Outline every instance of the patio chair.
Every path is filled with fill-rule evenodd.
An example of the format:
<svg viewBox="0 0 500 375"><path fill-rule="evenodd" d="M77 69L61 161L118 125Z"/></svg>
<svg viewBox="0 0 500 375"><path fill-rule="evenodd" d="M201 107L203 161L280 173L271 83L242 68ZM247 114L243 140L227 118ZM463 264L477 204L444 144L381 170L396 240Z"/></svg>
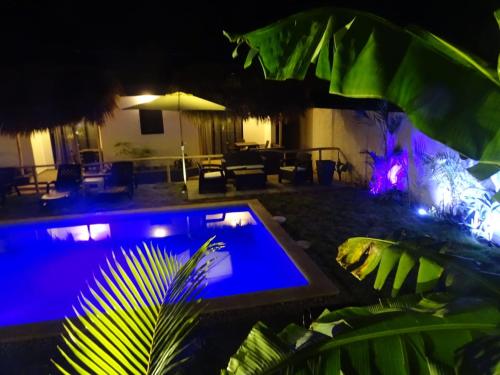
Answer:
<svg viewBox="0 0 500 375"><path fill-rule="evenodd" d="M46 192L41 198L41 204L45 207L50 203L65 200L74 196L78 193L82 179L81 164L63 164L58 167L56 180L47 183Z"/></svg>
<svg viewBox="0 0 500 375"><path fill-rule="evenodd" d="M30 179L31 175L22 175L20 169L16 167L4 167L0 169L0 203L3 205L5 202L7 194L11 193L14 189L18 196L22 195L21 194L20 187L29 187L33 188L35 184L30 183Z"/></svg>
<svg viewBox="0 0 500 375"><path fill-rule="evenodd" d="M222 193L226 192L226 173L221 165L212 164L208 164L202 165L198 163L199 173L199 194L210 193Z"/></svg>
<svg viewBox="0 0 500 375"><path fill-rule="evenodd" d="M296 157L293 161L293 165L284 165L280 167L279 174L279 180L280 184L283 180L288 180L295 184L300 184L306 182L313 183L313 174L312 165L311 154L307 153L297 153ZM290 163L292 159L287 159L282 162Z"/></svg>
<svg viewBox="0 0 500 375"><path fill-rule="evenodd" d="M267 149L265 150L259 151L259 155L260 154L264 160L264 170L267 175L274 175L278 174L281 166L281 162L283 154L282 152L274 150Z"/></svg>
<svg viewBox="0 0 500 375"><path fill-rule="evenodd" d="M115 162L112 163L109 175L105 176L104 181L104 187L100 194L127 194L129 198L132 198L134 191L134 173L133 162L125 161Z"/></svg>
<svg viewBox="0 0 500 375"><path fill-rule="evenodd" d="M12 188L15 187L15 168L0 168L0 204L3 206L5 203L7 194L11 192Z"/></svg>

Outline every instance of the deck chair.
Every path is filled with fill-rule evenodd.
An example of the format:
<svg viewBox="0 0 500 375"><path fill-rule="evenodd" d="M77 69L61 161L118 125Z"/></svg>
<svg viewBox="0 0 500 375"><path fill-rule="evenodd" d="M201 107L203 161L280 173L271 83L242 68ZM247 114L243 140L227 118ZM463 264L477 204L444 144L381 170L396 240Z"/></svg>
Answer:
<svg viewBox="0 0 500 375"><path fill-rule="evenodd" d="M49 203L68 199L76 195L79 191L82 180L81 164L61 164L57 170L57 176L56 181L47 182L46 193L42 195L41 200L42 206L47 206Z"/></svg>
<svg viewBox="0 0 500 375"><path fill-rule="evenodd" d="M104 182L104 188L101 194L127 194L129 198L132 198L134 191L134 181L133 162L123 161L119 162L114 162L112 163L109 176L106 176Z"/></svg>
<svg viewBox="0 0 500 375"><path fill-rule="evenodd" d="M313 183L313 176L311 154L307 153L298 153L293 161L293 165L284 165L280 167L279 174L279 180L280 184L283 180L288 180L295 184L300 184L306 182ZM290 159L287 159L282 162L290 163Z"/></svg>

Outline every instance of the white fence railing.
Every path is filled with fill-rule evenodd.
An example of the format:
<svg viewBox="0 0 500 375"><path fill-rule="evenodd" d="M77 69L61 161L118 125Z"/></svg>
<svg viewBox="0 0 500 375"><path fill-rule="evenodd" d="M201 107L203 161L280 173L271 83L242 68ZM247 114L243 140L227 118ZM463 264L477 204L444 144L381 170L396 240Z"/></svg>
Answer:
<svg viewBox="0 0 500 375"><path fill-rule="evenodd" d="M98 167L102 168L104 164L109 164L118 161L129 161L133 162L135 166L142 163L146 163L159 165L165 168L167 183L172 183L172 174L173 164L181 159L181 155L173 156L158 156L139 158L120 159L109 161L105 160L102 162L83 164L83 167ZM38 164L34 165L17 166L11 167L20 170L20 176L29 177L30 181L24 186L32 186L37 193L40 193L41 185L46 186L47 181L40 181L40 176L44 174L49 169L53 170L57 169L58 164ZM293 149L257 149L257 151L270 151L277 152L282 154L282 159L286 159L288 154L300 152L318 152L318 160L322 160L325 151L330 151L337 152L337 159L345 163L349 162L340 148L336 147L315 147L317 148ZM208 154L204 155L186 155L184 159L203 163L210 163L216 160L223 159L224 154ZM38 173L39 169L44 169L44 172Z"/></svg>

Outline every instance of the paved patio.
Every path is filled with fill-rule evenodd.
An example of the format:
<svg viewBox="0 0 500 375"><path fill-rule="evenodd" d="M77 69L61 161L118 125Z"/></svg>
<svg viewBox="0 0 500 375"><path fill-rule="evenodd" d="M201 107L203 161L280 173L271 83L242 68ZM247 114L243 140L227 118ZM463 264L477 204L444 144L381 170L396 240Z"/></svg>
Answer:
<svg viewBox="0 0 500 375"><path fill-rule="evenodd" d="M40 206L39 202L41 194L45 192L41 185L39 194L32 193L19 196L12 194L8 196L4 207L0 207L0 220L11 220L35 217L76 214L90 212L101 212L106 211L139 209L195 203L205 201L212 201L238 199L272 194L321 191L330 191L343 185L335 183L331 186L323 186L316 183L297 186L290 183L278 183L278 175L270 175L268 181L266 189L258 189L237 191L232 182L227 184L228 191L226 193L200 194L198 190L198 178L189 179L187 183L187 193L183 191L183 184L179 183L165 184L167 183L145 184L139 185L131 199L124 195L108 195L84 197L83 193L70 201L63 202L48 209ZM47 171L42 174L40 181L52 181L53 171Z"/></svg>
<svg viewBox="0 0 500 375"><path fill-rule="evenodd" d="M287 193L310 191L326 191L334 189L337 186L342 186L341 184L335 183L330 186L325 186L319 185L316 181L312 184L295 185L289 182L280 183L278 180L278 175L267 175L267 184L265 189L249 189L237 191L233 181L229 181L226 185L227 189L226 193L209 193L199 194L198 179L189 179L187 182L187 194L189 201L195 201L211 199L239 199L243 197L266 194Z"/></svg>

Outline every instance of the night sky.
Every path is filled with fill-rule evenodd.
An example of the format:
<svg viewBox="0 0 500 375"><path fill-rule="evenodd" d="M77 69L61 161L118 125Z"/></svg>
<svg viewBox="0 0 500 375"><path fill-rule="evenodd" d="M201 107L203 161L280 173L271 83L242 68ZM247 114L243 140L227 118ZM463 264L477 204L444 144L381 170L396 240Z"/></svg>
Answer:
<svg viewBox="0 0 500 375"><path fill-rule="evenodd" d="M299 11L325 5L331 5L369 11L384 17L399 25L415 24L427 29L486 60L494 67L500 50L500 32L492 13L495 8L500 8L500 0L455 1L451 3L439 0L405 1L386 0L318 1L262 1L202 2L172 1L154 2L142 0L132 3L103 1L99 3L87 2L21 1L2 1L0 8L0 34L2 50L0 65L0 75L16 73L46 65L64 66L68 64L87 65L110 70L126 85L141 82L167 82L173 71L186 66L206 63L227 64L229 70L241 69L242 60L232 61L231 52L233 47L222 34L222 29L234 32L247 32Z"/></svg>

